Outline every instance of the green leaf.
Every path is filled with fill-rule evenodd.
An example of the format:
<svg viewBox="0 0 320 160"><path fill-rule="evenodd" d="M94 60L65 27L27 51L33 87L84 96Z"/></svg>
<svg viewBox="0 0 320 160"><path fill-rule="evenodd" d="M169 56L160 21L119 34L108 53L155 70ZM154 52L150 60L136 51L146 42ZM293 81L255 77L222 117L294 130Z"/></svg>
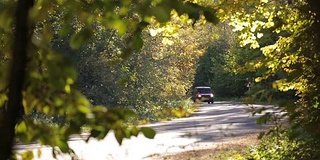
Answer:
<svg viewBox="0 0 320 160"><path fill-rule="evenodd" d="M90 138L91 137L95 137L93 138L101 139L105 138L106 134L107 135L109 131L109 129L106 129L104 126L103 128L99 127L97 128L99 129L95 129L91 130Z"/></svg>
<svg viewBox="0 0 320 160"><path fill-rule="evenodd" d="M140 131L136 128L138 127L133 126L135 127L131 128L131 135L136 136L138 136L139 132Z"/></svg>
<svg viewBox="0 0 320 160"><path fill-rule="evenodd" d="M158 6L154 8L151 8L151 11L152 13L155 17L157 21L161 23L166 22L170 20L170 14L171 8L166 7L162 6Z"/></svg>
<svg viewBox="0 0 320 160"><path fill-rule="evenodd" d="M78 108L79 111L85 114L87 114L91 113L91 111L88 107L88 106L79 105Z"/></svg>
<svg viewBox="0 0 320 160"><path fill-rule="evenodd" d="M49 114L50 112L50 106L47 106L47 105L43 107L43 111L45 114Z"/></svg>
<svg viewBox="0 0 320 160"><path fill-rule="evenodd" d="M264 3L268 3L268 0L260 0L260 2Z"/></svg>
<svg viewBox="0 0 320 160"><path fill-rule="evenodd" d="M37 153L37 157L40 158L42 154L42 153L41 149L38 149Z"/></svg>
<svg viewBox="0 0 320 160"><path fill-rule="evenodd" d="M6 30L8 30L12 29L12 25L14 21L14 19L13 19L9 10L3 10L5 11L1 11L0 14L0 28L2 28ZM0 8L3 9L5 8Z"/></svg>
<svg viewBox="0 0 320 160"><path fill-rule="evenodd" d="M127 31L126 24L121 20L117 19L115 20L114 20L111 22L113 27L117 30L120 35L126 34L124 33Z"/></svg>
<svg viewBox="0 0 320 160"><path fill-rule="evenodd" d="M83 30L73 35L72 36L70 41L70 45L72 49L79 49L82 45L88 41L92 34L91 30L87 29L83 29Z"/></svg>
<svg viewBox="0 0 320 160"><path fill-rule="evenodd" d="M320 107L319 106L318 97L316 96L312 99L316 102L313 103L313 107L316 108Z"/></svg>
<svg viewBox="0 0 320 160"><path fill-rule="evenodd" d="M0 104L1 108L3 105L7 100L7 96L4 94L0 94Z"/></svg>
<svg viewBox="0 0 320 160"><path fill-rule="evenodd" d="M91 133L90 136L93 137L98 137L101 133L102 132L94 129L90 131L92 132Z"/></svg>
<svg viewBox="0 0 320 160"><path fill-rule="evenodd" d="M71 91L71 88L69 84L65 85L65 88L64 88L67 94L68 92L68 95Z"/></svg>
<svg viewBox="0 0 320 160"><path fill-rule="evenodd" d="M25 122L26 121L22 121L18 126L17 124L16 131L21 133L23 132L26 132L27 130L27 126Z"/></svg>
<svg viewBox="0 0 320 160"><path fill-rule="evenodd" d="M123 141L124 136L123 132L119 129L118 129L114 131L115 137L117 141L121 146L122 143L122 139Z"/></svg>
<svg viewBox="0 0 320 160"><path fill-rule="evenodd" d="M131 130L130 130L126 128L122 128L122 131L125 137L126 138L130 138L131 136Z"/></svg>
<svg viewBox="0 0 320 160"><path fill-rule="evenodd" d="M206 20L213 23L218 23L219 21L219 20L216 15L216 13L212 11L207 10L203 12Z"/></svg>
<svg viewBox="0 0 320 160"><path fill-rule="evenodd" d="M142 49L141 48L143 47L143 41L140 34L136 34L133 39L133 41L134 49L138 51Z"/></svg>
<svg viewBox="0 0 320 160"><path fill-rule="evenodd" d="M63 153L67 153L69 151L69 147L66 141L58 140L57 145Z"/></svg>
<svg viewBox="0 0 320 160"><path fill-rule="evenodd" d="M140 130L144 135L146 138L153 139L154 138L156 134L155 130L151 129L153 128L145 127L141 127Z"/></svg>
<svg viewBox="0 0 320 160"><path fill-rule="evenodd" d="M59 31L59 35L63 36L67 36L70 32L71 33L72 30L71 29L69 26L65 26Z"/></svg>
<svg viewBox="0 0 320 160"><path fill-rule="evenodd" d="M51 29L52 31L52 28L51 27L46 25L45 27L44 25L42 36L42 40L46 42L50 42L53 37Z"/></svg>
<svg viewBox="0 0 320 160"><path fill-rule="evenodd" d="M66 1L67 0L57 0L57 3L60 5L64 4Z"/></svg>
<svg viewBox="0 0 320 160"><path fill-rule="evenodd" d="M22 159L25 160L33 160L34 159L34 155L32 151L27 151L22 154Z"/></svg>

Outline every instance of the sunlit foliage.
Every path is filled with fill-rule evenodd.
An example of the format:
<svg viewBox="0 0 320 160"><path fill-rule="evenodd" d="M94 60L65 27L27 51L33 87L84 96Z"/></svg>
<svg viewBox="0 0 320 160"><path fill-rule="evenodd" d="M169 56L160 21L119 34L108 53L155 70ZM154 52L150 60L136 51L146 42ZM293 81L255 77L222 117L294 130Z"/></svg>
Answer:
<svg viewBox="0 0 320 160"><path fill-rule="evenodd" d="M294 91L298 101L286 103L280 103L280 107L288 113L289 119L293 128L292 137L300 139L298 140L311 138L315 142L309 143L304 147L318 148L318 143L317 138L319 135L319 110L318 106L319 88L318 72L319 68L319 31L320 22L319 15L319 6L318 2L311 0L266 1L261 1L250 7L235 11L230 17L231 23L230 23L239 34L240 45L255 50L255 55L248 60L240 70L247 71L256 72L255 82L271 82L274 89L284 92ZM309 158L316 159L320 156L318 152L309 153Z"/></svg>
<svg viewBox="0 0 320 160"><path fill-rule="evenodd" d="M48 145L55 149L59 148L64 153L73 153L67 143L69 136L80 133L82 126L87 125L91 127L90 137L101 139L105 137L109 130L114 130L117 141L121 144L123 138L135 137L141 131L147 138L152 138L155 134L152 129L144 128L129 127L124 122L134 116L134 111L115 108L109 109L103 106L94 106L76 87L78 75L75 65L69 55L82 47L85 43L89 42L91 37L99 38L94 31L97 23L109 30L114 30L116 35L123 36L123 44L119 54L122 59L127 57L135 51L141 50L143 43L141 36L142 30L149 24L153 18L160 22L170 21L170 14L173 9L180 15L189 14L191 19L199 19L202 14L211 22L216 21L215 10L190 3L169 0L157 1L148 0L144 1L135 1L131 0L119 1L108 0L104 1L80 1L76 0L36 1L29 0L9 1L0 1L0 32L1 36L0 47L1 62L0 67L1 72L0 99L1 112L0 127L0 149L1 159L10 158L13 139L13 133L6 131L15 131L18 139L22 142L29 143L36 140L43 145ZM31 116L18 117L19 112L29 115L35 112L40 112L48 116L59 116L63 117L61 125L48 125L36 122ZM20 73L22 77L8 78L14 73ZM14 40L15 37L26 36L25 40ZM18 56L26 57L24 61L19 62ZM10 72L12 67L20 72ZM25 157L27 159L31 157L28 152ZM26 46L20 46L23 42L27 42ZM21 81L12 81L16 78ZM17 89L13 91L10 86ZM23 109L18 105L22 103ZM54 41L60 38L59 42ZM15 35L13 33L23 33ZM15 87L22 86L22 88Z"/></svg>

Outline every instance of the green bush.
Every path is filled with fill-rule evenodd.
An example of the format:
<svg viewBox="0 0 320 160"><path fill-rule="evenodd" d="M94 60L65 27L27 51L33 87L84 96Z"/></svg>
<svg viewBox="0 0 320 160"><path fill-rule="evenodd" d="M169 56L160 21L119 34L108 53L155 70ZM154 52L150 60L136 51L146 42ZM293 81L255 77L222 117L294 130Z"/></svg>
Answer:
<svg viewBox="0 0 320 160"><path fill-rule="evenodd" d="M291 152L295 150L299 147L299 142L290 140L286 132L282 133L276 133L269 135L266 136L261 139L261 143L258 145L249 147L248 152L245 157L247 158L245 159L260 160L273 160L292 159L296 159L295 157L291 157Z"/></svg>
<svg viewBox="0 0 320 160"><path fill-rule="evenodd" d="M293 133L299 132L303 132L303 130L299 130L296 128L294 129L290 128L285 130L277 131L272 131L267 135L263 137L258 145L252 146L249 147L243 159L256 160L312 160L319 159L319 152L318 148L320 147L319 139L315 139L311 136L309 136L305 131L302 135L304 136L295 137Z"/></svg>

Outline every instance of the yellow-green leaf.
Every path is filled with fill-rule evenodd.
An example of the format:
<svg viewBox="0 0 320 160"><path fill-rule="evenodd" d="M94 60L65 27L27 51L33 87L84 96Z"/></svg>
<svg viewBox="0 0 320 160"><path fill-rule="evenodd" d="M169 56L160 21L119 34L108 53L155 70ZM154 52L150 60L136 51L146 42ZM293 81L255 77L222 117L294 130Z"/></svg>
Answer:
<svg viewBox="0 0 320 160"><path fill-rule="evenodd" d="M136 128L138 127L133 126L135 127L131 128L131 135L138 136L139 132L140 131Z"/></svg>
<svg viewBox="0 0 320 160"><path fill-rule="evenodd" d="M26 121L22 121L21 123L17 125L16 130L18 132L23 133L21 132L26 132L27 130L27 126L25 122Z"/></svg>
<svg viewBox="0 0 320 160"><path fill-rule="evenodd" d="M22 154L22 159L25 160L30 160L34 159L34 156L32 151L27 151Z"/></svg>
<svg viewBox="0 0 320 160"><path fill-rule="evenodd" d="M57 142L57 144L59 148L63 153L67 153L69 151L69 147L67 143L67 142L60 140Z"/></svg>
<svg viewBox="0 0 320 160"><path fill-rule="evenodd" d="M123 141L124 136L121 130L116 130L114 131L115 137L117 141L121 146L122 143L122 139Z"/></svg>
<svg viewBox="0 0 320 160"><path fill-rule="evenodd" d="M42 154L42 153L41 149L38 149L37 154L38 158L40 158Z"/></svg>
<svg viewBox="0 0 320 160"><path fill-rule="evenodd" d="M50 110L50 107L49 106L45 106L43 107L43 111L45 114L49 114Z"/></svg>
<svg viewBox="0 0 320 160"><path fill-rule="evenodd" d="M78 108L79 111L85 114L87 114L91 113L91 111L87 106L79 105Z"/></svg>
<svg viewBox="0 0 320 160"><path fill-rule="evenodd" d="M70 93L71 92L71 88L70 85L65 85L65 89L66 93Z"/></svg>
<svg viewBox="0 0 320 160"><path fill-rule="evenodd" d="M140 130L144 135L146 138L153 139L154 138L156 134L155 130L151 129L153 128L145 127L141 127Z"/></svg>
<svg viewBox="0 0 320 160"><path fill-rule="evenodd" d="M268 3L268 0L260 0L260 2L264 3Z"/></svg>

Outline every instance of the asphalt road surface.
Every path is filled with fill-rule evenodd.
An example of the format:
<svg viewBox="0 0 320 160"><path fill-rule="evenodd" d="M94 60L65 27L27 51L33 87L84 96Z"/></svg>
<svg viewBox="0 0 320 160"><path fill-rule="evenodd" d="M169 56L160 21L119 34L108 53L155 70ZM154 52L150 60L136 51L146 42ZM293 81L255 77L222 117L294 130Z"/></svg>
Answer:
<svg viewBox="0 0 320 160"><path fill-rule="evenodd" d="M148 160L152 159L152 155L158 155L173 154L179 152L190 150L203 149L212 147L216 144L222 142L227 142L229 138L234 137L241 136L249 133L256 132L267 127L255 124L255 120L258 116L252 117L251 114L245 111L250 107L242 103L227 102L216 102L213 104L208 104L204 103L200 104L200 109L192 117L177 119L170 121L146 125L146 126L151 127L157 131L157 134L154 139L148 139L141 135L124 140L121 146L119 145L114 137L113 133L109 133L105 139L98 141L92 138L87 144L81 137L71 139L69 142L70 147L73 149L80 160ZM17 152L20 153L29 150L33 150L36 156L39 149L42 151L42 157L34 159L47 160L55 159L52 156L52 150L48 147L41 147L37 144L33 144L29 145L19 145L15 146ZM56 158L62 160L68 160L72 158L68 155L61 155Z"/></svg>

